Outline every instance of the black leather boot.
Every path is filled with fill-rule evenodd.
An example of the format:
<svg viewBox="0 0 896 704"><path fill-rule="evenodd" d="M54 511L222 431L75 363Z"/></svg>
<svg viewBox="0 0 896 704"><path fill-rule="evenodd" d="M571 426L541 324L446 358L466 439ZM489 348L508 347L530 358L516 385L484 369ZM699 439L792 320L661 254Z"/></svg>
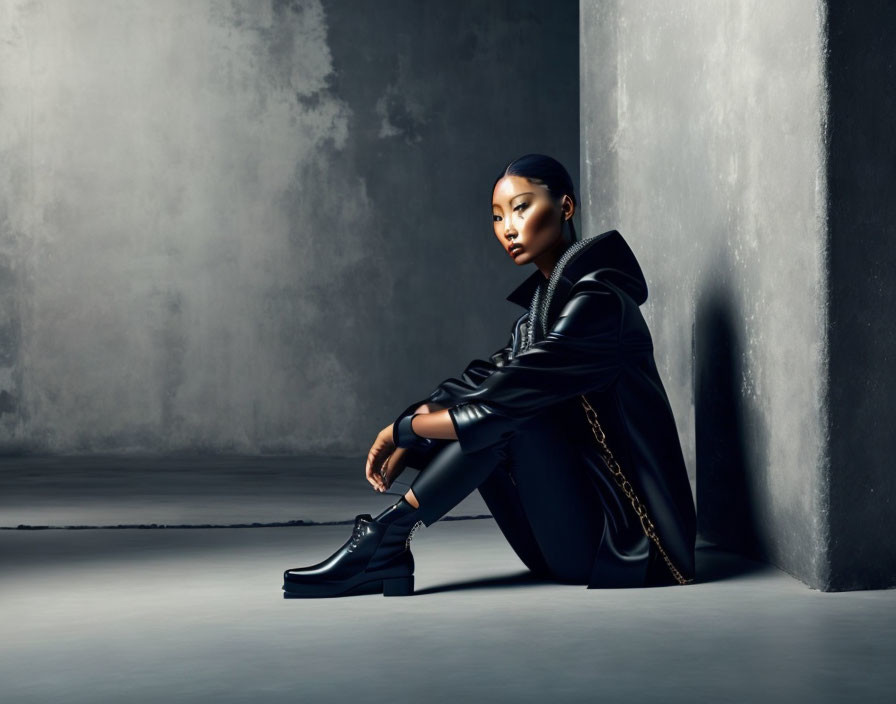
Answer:
<svg viewBox="0 0 896 704"><path fill-rule="evenodd" d="M285 570L283 589L285 598L322 597L381 592L387 597L413 594L414 559L410 549L410 541L415 531L424 523L418 511L404 497L387 508L376 517L366 514L356 516L352 535L341 548L325 560L310 566Z"/></svg>
<svg viewBox="0 0 896 704"><path fill-rule="evenodd" d="M373 518L368 514L357 515L352 536L338 551L324 561L308 567L291 569L284 572L284 597L334 596L361 593L375 593L381 590L385 596L406 595L413 593L414 560L410 550L410 540L415 530L421 525L428 527L437 521L469 494L497 467L506 461L504 446L497 446L465 455L456 442L447 445L412 482L411 487L420 507L415 508L403 498Z"/></svg>

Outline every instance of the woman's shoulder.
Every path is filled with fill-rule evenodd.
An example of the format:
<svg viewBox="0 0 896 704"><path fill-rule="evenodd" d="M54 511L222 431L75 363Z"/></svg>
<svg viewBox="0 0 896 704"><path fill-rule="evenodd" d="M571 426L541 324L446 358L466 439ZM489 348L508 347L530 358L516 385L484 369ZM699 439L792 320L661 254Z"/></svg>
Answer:
<svg viewBox="0 0 896 704"><path fill-rule="evenodd" d="M614 281L605 277L598 271L593 271L579 277L568 289L561 305L557 306L551 329L556 335L571 338L587 338L615 344L625 340L650 341L650 333L638 302L626 288L618 286Z"/></svg>
<svg viewBox="0 0 896 704"><path fill-rule="evenodd" d="M631 304L637 307L639 306L632 293L619 285L599 270L594 270L583 275L571 283L567 290L566 298L567 302L575 300L583 301L582 306L586 303L591 306L608 307L615 309Z"/></svg>
<svg viewBox="0 0 896 704"><path fill-rule="evenodd" d="M555 334L576 337L586 335L592 335L598 332L611 334L619 328L622 322L626 305L624 300L614 291L599 279L584 277L574 283L562 300L562 304L557 306L556 319L552 321L551 329Z"/></svg>

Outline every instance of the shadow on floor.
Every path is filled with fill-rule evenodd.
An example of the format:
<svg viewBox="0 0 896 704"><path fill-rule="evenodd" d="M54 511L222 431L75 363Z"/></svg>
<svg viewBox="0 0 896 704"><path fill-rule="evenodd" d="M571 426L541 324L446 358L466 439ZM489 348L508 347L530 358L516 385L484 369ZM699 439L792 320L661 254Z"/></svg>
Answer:
<svg viewBox="0 0 896 704"><path fill-rule="evenodd" d="M416 595L479 589L484 589L531 586L541 584L557 584L554 580L546 579L537 577L527 570L503 576L452 582L415 590Z"/></svg>
<svg viewBox="0 0 896 704"><path fill-rule="evenodd" d="M751 574L756 574L777 570L771 565L750 559L741 555L724 550L712 545L705 545L696 549L697 583L716 582L739 578ZM530 572L525 570L520 572L497 577L452 582L415 590L415 594L426 594L477 589L485 589L515 587L525 587L543 584L558 584L555 580L536 577Z"/></svg>
<svg viewBox="0 0 896 704"><path fill-rule="evenodd" d="M730 551L722 549L714 545L706 545L696 548L695 554L696 562L697 583L703 583L716 582L739 578L747 575L773 571L777 571L774 566L764 562L758 561Z"/></svg>

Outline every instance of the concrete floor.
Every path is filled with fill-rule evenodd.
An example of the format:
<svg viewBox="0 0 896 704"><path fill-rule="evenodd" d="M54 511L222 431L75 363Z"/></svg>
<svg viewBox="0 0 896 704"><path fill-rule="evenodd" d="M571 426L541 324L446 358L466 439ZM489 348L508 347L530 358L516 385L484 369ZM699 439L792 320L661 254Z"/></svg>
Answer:
<svg viewBox="0 0 896 704"><path fill-rule="evenodd" d="M231 528L0 529L0 702L243 702L290 701L553 702L819 702L892 701L896 647L896 590L832 593L814 591L777 569L701 544L698 550L698 584L633 590L593 590L531 579L490 518L472 518L480 504L476 495L464 503L468 509L416 533L412 545L417 562L415 595L399 599L372 595L316 600L282 599L282 570L320 560L345 542L354 513L377 510L394 499L361 487L356 460L333 461L323 476L304 460L255 460L251 467L234 460L194 461L176 466L151 460L0 461L0 526L41 525L126 525L182 521L194 509L203 523L276 522L313 516L346 524ZM65 520L54 522L50 506L58 506Z"/></svg>
<svg viewBox="0 0 896 704"><path fill-rule="evenodd" d="M106 456L59 457L0 458L0 526L103 526L163 524L168 525L223 525L296 521L321 522L352 519L356 513L370 512L374 515L405 492L419 471L408 467L387 496L374 491L364 476L365 458L275 457L226 456L209 458L193 456L163 458ZM476 491L446 515L450 516L491 515Z"/></svg>

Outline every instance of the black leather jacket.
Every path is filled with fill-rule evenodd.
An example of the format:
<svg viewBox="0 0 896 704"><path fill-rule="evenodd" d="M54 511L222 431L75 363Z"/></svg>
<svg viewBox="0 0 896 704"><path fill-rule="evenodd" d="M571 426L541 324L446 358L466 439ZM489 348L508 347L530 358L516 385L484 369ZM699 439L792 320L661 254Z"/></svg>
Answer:
<svg viewBox="0 0 896 704"><path fill-rule="evenodd" d="M429 401L448 407L462 451L467 454L508 440L521 422L541 412L564 413L576 424L583 462L593 470L594 485L600 489L607 515L605 535L595 562L590 586L635 586L656 583L656 574L671 575L644 534L631 503L612 481L586 418L578 395L583 394L596 411L611 450L650 517L666 553L684 577L692 580L695 570L696 513L674 417L654 360L651 334L639 308L647 298L647 284L633 252L618 231L612 230L574 244L562 256L548 281L537 269L506 298L528 309L514 321L507 344L486 358L472 360L459 378L444 379L428 397L414 403L399 415L393 426L397 446L408 447L408 466L422 467L448 441L422 438L409 429L409 417L420 404Z"/></svg>

